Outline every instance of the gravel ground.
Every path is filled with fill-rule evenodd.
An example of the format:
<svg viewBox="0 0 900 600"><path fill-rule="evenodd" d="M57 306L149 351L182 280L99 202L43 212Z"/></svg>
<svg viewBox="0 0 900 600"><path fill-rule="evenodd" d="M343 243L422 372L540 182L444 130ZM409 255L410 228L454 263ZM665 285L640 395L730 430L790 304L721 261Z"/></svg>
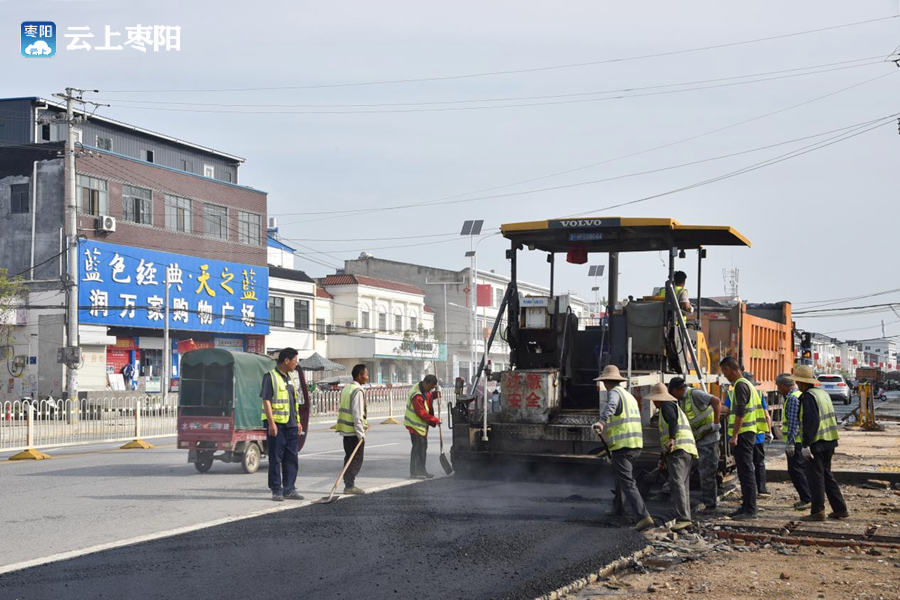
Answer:
<svg viewBox="0 0 900 600"><path fill-rule="evenodd" d="M646 545L644 538L618 521L605 520L607 490L568 484L501 483L448 478L323 505L310 506L0 576L0 597L26 600L34 598L224 598L281 596L319 598L441 598L533 598L564 585Z"/></svg>

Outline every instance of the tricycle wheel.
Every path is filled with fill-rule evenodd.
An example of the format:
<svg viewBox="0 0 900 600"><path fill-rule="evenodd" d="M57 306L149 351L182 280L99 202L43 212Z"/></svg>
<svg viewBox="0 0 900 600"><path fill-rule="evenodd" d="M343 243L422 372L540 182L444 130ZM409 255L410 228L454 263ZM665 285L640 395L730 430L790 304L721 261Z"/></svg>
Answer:
<svg viewBox="0 0 900 600"><path fill-rule="evenodd" d="M252 474L258 471L261 458L261 452L259 446L255 443L250 443L246 448L242 458L242 465L246 474Z"/></svg>
<svg viewBox="0 0 900 600"><path fill-rule="evenodd" d="M204 473L208 472L211 468L213 463L213 452L201 452L198 456L196 462L194 463L195 467L200 473Z"/></svg>

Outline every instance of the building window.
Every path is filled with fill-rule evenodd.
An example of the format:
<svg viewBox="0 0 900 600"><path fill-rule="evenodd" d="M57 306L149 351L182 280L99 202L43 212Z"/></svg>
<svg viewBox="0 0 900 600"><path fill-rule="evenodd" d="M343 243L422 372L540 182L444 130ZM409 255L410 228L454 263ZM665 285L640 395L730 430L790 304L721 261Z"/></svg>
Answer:
<svg viewBox="0 0 900 600"><path fill-rule="evenodd" d="M269 325L275 327L284 327L284 299L280 297L270 296L268 303L269 315Z"/></svg>
<svg viewBox="0 0 900 600"><path fill-rule="evenodd" d="M15 214L29 213L29 184L25 183L26 184L12 184L10 187L11 202L10 207L10 213Z"/></svg>
<svg viewBox="0 0 900 600"><path fill-rule="evenodd" d="M499 307L501 304L505 293L505 289L497 288L495 290L495 307Z"/></svg>
<svg viewBox="0 0 900 600"><path fill-rule="evenodd" d="M108 207L108 202L107 181L83 175L77 175L77 183L81 200L81 211L86 214L93 215L109 214Z"/></svg>
<svg viewBox="0 0 900 600"><path fill-rule="evenodd" d="M261 215L242 211L238 211L238 215L239 243L243 244L259 246L262 242L261 237Z"/></svg>
<svg viewBox="0 0 900 600"><path fill-rule="evenodd" d="M409 318L410 326L410 330L415 331L417 331L418 324L416 316L410 316Z"/></svg>
<svg viewBox="0 0 900 600"><path fill-rule="evenodd" d="M211 178L215 178L215 170L214 165L204 164L203 167L203 173L204 177Z"/></svg>
<svg viewBox="0 0 900 600"><path fill-rule="evenodd" d="M316 340L324 340L326 336L326 325L324 319L316 319Z"/></svg>
<svg viewBox="0 0 900 600"><path fill-rule="evenodd" d="M176 196L166 195L166 228L171 230L190 233L192 230L192 203L190 199L180 197Z"/></svg>
<svg viewBox="0 0 900 600"><path fill-rule="evenodd" d="M384 312L380 312L378 315L378 327L379 331L383 331L383 332L387 331L387 314Z"/></svg>
<svg viewBox="0 0 900 600"><path fill-rule="evenodd" d="M152 225L152 195L150 190L129 185L123 183L123 215L125 220L139 224Z"/></svg>
<svg viewBox="0 0 900 600"><path fill-rule="evenodd" d="M154 163L155 159L154 150L142 149L141 154L142 160L143 160L149 163Z"/></svg>
<svg viewBox="0 0 900 600"><path fill-rule="evenodd" d="M193 165L192 161L184 159L181 159L180 162L182 171L193 173Z"/></svg>
<svg viewBox="0 0 900 600"><path fill-rule="evenodd" d="M41 128L41 137L42 141L51 141L51 124L44 124Z"/></svg>
<svg viewBox="0 0 900 600"><path fill-rule="evenodd" d="M229 183L233 183L233 177L231 172L226 170L223 174L223 180Z"/></svg>
<svg viewBox="0 0 900 600"><path fill-rule="evenodd" d="M361 316L360 329L365 330L370 329L370 313L366 310L361 311Z"/></svg>
<svg viewBox="0 0 900 600"><path fill-rule="evenodd" d="M402 332L403 330L403 319L402 315L398 314L399 315L395 315L394 322L394 330L397 332Z"/></svg>
<svg viewBox="0 0 900 600"><path fill-rule="evenodd" d="M109 151L113 151L113 143L111 138L96 136L96 144L97 148Z"/></svg>
<svg viewBox="0 0 900 600"><path fill-rule="evenodd" d="M226 240L228 239L228 223L227 208L221 206L210 204L205 204L204 209L205 213L204 224L204 231L206 235Z"/></svg>
<svg viewBox="0 0 900 600"><path fill-rule="evenodd" d="M305 300L294 300L294 325L295 329L308 330L310 326L310 317L309 302Z"/></svg>

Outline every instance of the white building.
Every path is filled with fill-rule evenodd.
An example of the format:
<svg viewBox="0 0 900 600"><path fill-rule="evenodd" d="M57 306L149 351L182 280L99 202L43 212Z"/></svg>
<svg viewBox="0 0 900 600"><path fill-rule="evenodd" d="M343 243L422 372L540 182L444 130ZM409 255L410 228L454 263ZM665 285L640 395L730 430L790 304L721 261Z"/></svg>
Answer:
<svg viewBox="0 0 900 600"><path fill-rule="evenodd" d="M320 295L320 300L331 304L333 326L327 330L327 358L351 368L358 363L367 364L370 375L370 383L377 384L409 383L420 380L426 373L435 373L435 361L441 360L442 343L434 335L434 311L425 304L425 293L414 285L359 275L335 274L318 281L330 299Z"/></svg>
<svg viewBox="0 0 900 600"><path fill-rule="evenodd" d="M859 343L860 350L866 353L875 354L875 360L871 361L876 363L874 366L880 367L887 371L898 370L897 349L897 342L892 339L867 340Z"/></svg>

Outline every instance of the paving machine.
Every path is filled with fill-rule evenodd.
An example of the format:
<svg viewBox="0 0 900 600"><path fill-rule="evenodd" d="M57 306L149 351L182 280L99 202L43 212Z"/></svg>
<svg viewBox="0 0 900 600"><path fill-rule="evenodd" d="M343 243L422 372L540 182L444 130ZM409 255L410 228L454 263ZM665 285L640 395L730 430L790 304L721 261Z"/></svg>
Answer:
<svg viewBox="0 0 900 600"><path fill-rule="evenodd" d="M627 385L641 405L645 449L643 456L652 467L659 455L657 413L651 402L640 401L654 383L684 376L688 384L718 394L727 381L715 374L703 333L693 324L702 322L697 315L688 321L678 305L674 287L675 260L689 250L698 250L697 285L698 309L702 261L709 246L750 246L749 241L731 227L683 225L672 219L616 218L560 219L502 225L501 233L511 244L505 255L511 264L511 277L474 380L458 394L451 411L453 438L451 454L456 471L464 475L483 465L511 462L533 465L537 463L597 465L605 445L593 430L605 392L595 379L606 365L614 363L628 380ZM608 253L609 300L605 316L596 324L581 323L568 305L568 295L554 296L554 265L557 255L564 254L569 263L584 264L595 253ZM667 252L669 273L664 290L658 294L619 302L618 279L622 252ZM545 253L550 273L549 295L542 297L524 296L517 288L517 264L524 251ZM492 373L486 366L490 348L499 334L509 347L509 369ZM484 401L477 391L487 389L486 381L499 382L499 402ZM733 464L723 440L723 468Z"/></svg>

